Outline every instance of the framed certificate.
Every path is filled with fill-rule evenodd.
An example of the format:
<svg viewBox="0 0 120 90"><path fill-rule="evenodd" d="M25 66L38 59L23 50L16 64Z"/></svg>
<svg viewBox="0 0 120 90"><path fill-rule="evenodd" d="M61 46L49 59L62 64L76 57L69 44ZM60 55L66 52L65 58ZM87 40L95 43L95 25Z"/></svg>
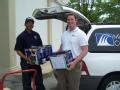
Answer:
<svg viewBox="0 0 120 90"><path fill-rule="evenodd" d="M68 69L69 67L68 63L69 64L72 60L73 62L73 57L71 51L64 51L66 52L58 53L54 54L50 56L50 59L53 69Z"/></svg>

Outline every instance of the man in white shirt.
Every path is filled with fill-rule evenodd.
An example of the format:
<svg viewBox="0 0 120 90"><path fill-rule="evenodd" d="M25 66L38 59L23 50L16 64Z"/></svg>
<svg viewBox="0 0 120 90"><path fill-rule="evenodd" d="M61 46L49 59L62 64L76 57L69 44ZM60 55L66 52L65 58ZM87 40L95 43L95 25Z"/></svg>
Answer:
<svg viewBox="0 0 120 90"><path fill-rule="evenodd" d="M77 27L77 17L73 14L69 14L67 17L67 23L68 27L67 31L64 32L61 38L61 45L59 51L59 52L69 50L71 50L74 60L73 61L69 63L69 70L57 70L54 72L57 80L58 82L58 89L61 90L79 90L80 80L81 73L81 69L82 63L81 63L83 59L86 55L88 51L88 41L85 33Z"/></svg>

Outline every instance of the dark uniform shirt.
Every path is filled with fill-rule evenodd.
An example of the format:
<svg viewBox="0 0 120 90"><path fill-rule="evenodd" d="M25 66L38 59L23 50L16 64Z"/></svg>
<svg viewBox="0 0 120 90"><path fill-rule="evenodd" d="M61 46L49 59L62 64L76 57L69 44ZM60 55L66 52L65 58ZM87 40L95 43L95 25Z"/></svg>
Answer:
<svg viewBox="0 0 120 90"><path fill-rule="evenodd" d="M33 31L30 33L27 32L27 30L25 30L17 37L15 47L16 52L17 51L21 51L24 55L25 53L25 49L28 49L34 46L42 46L42 44L43 46L42 41L38 33L34 31Z"/></svg>

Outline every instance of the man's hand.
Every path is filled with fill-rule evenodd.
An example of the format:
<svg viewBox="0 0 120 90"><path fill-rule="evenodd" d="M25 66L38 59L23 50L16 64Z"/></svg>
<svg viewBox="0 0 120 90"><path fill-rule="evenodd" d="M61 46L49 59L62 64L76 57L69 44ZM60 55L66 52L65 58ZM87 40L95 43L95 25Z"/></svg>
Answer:
<svg viewBox="0 0 120 90"><path fill-rule="evenodd" d="M77 62L75 60L71 62L67 65L69 66L68 70L72 70L75 69Z"/></svg>
<svg viewBox="0 0 120 90"><path fill-rule="evenodd" d="M33 64L32 61L31 57L27 57L26 59L29 64Z"/></svg>
<svg viewBox="0 0 120 90"><path fill-rule="evenodd" d="M50 61L50 58L49 55L46 59L46 61Z"/></svg>

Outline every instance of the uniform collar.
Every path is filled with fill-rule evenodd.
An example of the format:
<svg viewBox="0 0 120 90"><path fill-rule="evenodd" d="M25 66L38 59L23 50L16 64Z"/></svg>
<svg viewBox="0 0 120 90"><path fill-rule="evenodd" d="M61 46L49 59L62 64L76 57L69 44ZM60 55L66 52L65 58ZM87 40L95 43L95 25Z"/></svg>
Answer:
<svg viewBox="0 0 120 90"><path fill-rule="evenodd" d="M25 33L30 34L34 33L33 32L32 30L30 33L25 29Z"/></svg>
<svg viewBox="0 0 120 90"><path fill-rule="evenodd" d="M75 29L71 31L68 29L69 32L74 32L78 31L79 28L77 26Z"/></svg>

